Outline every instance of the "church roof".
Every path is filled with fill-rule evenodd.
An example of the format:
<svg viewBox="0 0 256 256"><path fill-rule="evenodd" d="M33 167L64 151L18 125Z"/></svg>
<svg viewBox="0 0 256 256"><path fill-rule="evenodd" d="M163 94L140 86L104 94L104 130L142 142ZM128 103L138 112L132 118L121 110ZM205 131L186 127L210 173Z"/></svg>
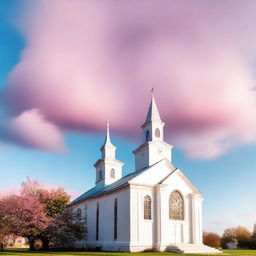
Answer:
<svg viewBox="0 0 256 256"><path fill-rule="evenodd" d="M159 164L159 163L166 160L171 169L170 173L168 175L158 182L158 184L162 184L173 174L177 172L183 177L186 181L198 194L202 196L201 192L197 189L195 185L193 185L191 181L187 178L183 172L182 172L171 163L166 158L161 160L150 166L138 171L129 174L125 176L113 183L107 186L103 187L95 187L89 190L71 202L71 205L73 205L81 202L87 199L92 197L96 197L106 193L114 191L124 186L129 184L131 180L132 180L141 174L152 168L154 166Z"/></svg>
<svg viewBox="0 0 256 256"><path fill-rule="evenodd" d="M71 204L75 204L80 202L88 198L98 196L105 193L115 190L127 184L128 184L128 182L134 178L147 170L153 166L157 164L161 161L160 159L160 161L151 166L145 168L139 171L134 172L129 174L125 176L113 183L107 186L98 188L99 187L95 187L89 190L71 202Z"/></svg>
<svg viewBox="0 0 256 256"><path fill-rule="evenodd" d="M145 142L133 151L133 153L135 153L140 150L147 146L147 145L151 143L151 144L153 143L157 144L155 143L159 143L159 141L152 141L154 142L150 141L151 142L147 141ZM161 141L161 144L168 148L172 148L173 146L163 141Z"/></svg>
<svg viewBox="0 0 256 256"><path fill-rule="evenodd" d="M109 160L107 159L99 159L99 161L98 159L94 165L94 167L96 167L103 163L108 163ZM124 163L116 159L112 159L110 160L113 164L114 163L118 165L122 165L123 167Z"/></svg>

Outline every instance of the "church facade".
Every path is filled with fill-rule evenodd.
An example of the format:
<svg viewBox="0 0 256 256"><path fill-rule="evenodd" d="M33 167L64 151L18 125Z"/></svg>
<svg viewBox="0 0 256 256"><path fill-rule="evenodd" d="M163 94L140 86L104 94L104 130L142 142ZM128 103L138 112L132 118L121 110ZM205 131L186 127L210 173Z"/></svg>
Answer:
<svg viewBox="0 0 256 256"><path fill-rule="evenodd" d="M203 196L187 177L181 171L172 164L172 146L164 141L164 124L161 120L155 100L153 95L146 118L146 120L142 126L143 143L133 151L135 158L135 171L122 177L122 169L123 163L116 159L115 154L116 148L110 140L109 125L107 127L107 132L105 142L101 148L102 156L95 164L96 176L95 186L72 202L72 209L85 217L88 231L87 239L75 242L77 247L110 251L121 251L136 252L151 249L162 251L190 252L215 253L219 251L202 244L202 206Z"/></svg>

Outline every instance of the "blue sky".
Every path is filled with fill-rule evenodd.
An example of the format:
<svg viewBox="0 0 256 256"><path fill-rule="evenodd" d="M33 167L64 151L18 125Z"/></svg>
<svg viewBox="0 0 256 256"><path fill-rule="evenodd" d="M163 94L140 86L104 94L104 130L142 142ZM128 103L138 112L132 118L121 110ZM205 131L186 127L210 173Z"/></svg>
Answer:
<svg viewBox="0 0 256 256"><path fill-rule="evenodd" d="M208 231L221 232L226 228L239 225L243 225L252 231L253 225L256 221L256 206L255 202L256 192L256 156L256 147L255 143L235 146L225 154L211 159L197 159L189 158L182 148L174 144L173 164L184 172L205 196L203 207L204 230ZM29 176L45 184L62 185L68 190L82 193L94 185L95 177L95 172L93 165L100 156L100 149L105 137L104 132L90 132L89 128L83 132L75 132L71 130L64 130L63 134L68 151L63 154L54 153L20 146L2 141L0 145L0 190L16 187ZM19 62L21 54L26 46L26 40L15 24L17 23L17 16L22 10L21 1L0 1L0 87L3 91L7 87L9 74ZM117 146L117 158L125 163L123 174L131 173L134 169L134 158L132 152L137 146L139 142L123 135L114 131L111 135L113 144ZM6 114L6 105L0 104L0 115L3 119ZM146 113L147 106L143 103L141 107L146 112L140 123L143 123ZM195 150L205 151L203 147ZM141 127L137 126L138 132ZM161 106L161 99L158 100ZM169 134L173 130L168 130Z"/></svg>

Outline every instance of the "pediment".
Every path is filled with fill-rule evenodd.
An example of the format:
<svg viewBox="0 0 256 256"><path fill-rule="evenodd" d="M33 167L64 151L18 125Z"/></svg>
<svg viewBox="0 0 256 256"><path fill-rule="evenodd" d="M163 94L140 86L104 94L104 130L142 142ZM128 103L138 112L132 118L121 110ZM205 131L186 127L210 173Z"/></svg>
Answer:
<svg viewBox="0 0 256 256"><path fill-rule="evenodd" d="M159 184L163 179L164 179L172 172L176 169L176 167L172 165L170 161L166 159L162 159L164 160L161 160L155 164L147 168L145 171L141 172L141 174L137 175L137 176L128 182L131 184L140 184L151 185L151 186Z"/></svg>
<svg viewBox="0 0 256 256"><path fill-rule="evenodd" d="M164 185L168 185L171 182L173 182L175 177L181 179L184 184L189 187L191 191L203 198L202 194L201 193L196 187L182 171L174 166L169 160L165 159L163 159L157 163L142 172L134 178L129 181L130 184L137 185L154 186L160 184Z"/></svg>
<svg viewBox="0 0 256 256"><path fill-rule="evenodd" d="M160 184L167 185L171 183L174 179L178 177L180 179L196 194L199 195L204 199L202 194L201 193L197 188L190 180L181 170L177 168L174 172L169 175L164 179L162 180Z"/></svg>

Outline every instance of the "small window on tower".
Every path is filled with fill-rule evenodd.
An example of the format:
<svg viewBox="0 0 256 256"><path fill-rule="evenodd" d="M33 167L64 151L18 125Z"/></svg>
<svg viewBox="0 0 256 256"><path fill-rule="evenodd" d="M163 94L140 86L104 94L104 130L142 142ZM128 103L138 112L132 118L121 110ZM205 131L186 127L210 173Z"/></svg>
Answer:
<svg viewBox="0 0 256 256"><path fill-rule="evenodd" d="M101 180L102 178L102 170L100 170L99 173L99 178L98 176L99 179L97 180Z"/></svg>
<svg viewBox="0 0 256 256"><path fill-rule="evenodd" d="M160 138L160 130L157 128L156 127L155 133L155 137Z"/></svg>
<svg viewBox="0 0 256 256"><path fill-rule="evenodd" d="M148 129L146 132L146 141L149 141L150 139L150 133Z"/></svg>
<svg viewBox="0 0 256 256"><path fill-rule="evenodd" d="M115 178L115 169L113 167L110 172L110 176L111 178Z"/></svg>

